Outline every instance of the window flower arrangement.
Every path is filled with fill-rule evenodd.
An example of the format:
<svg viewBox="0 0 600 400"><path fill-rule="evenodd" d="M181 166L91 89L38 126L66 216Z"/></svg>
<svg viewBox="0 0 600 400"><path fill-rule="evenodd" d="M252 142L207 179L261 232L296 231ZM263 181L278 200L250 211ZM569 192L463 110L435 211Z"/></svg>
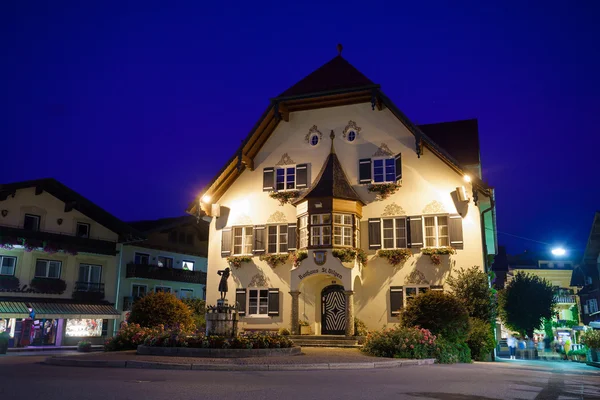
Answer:
<svg viewBox="0 0 600 400"><path fill-rule="evenodd" d="M456 253L456 251L453 247L445 246L446 247L432 248L424 248L421 250L422 254L430 256L431 260L434 265L441 265L441 259L440 255L451 255Z"/></svg>
<svg viewBox="0 0 600 400"><path fill-rule="evenodd" d="M6 250L13 250L14 248L14 246L12 244L8 243L2 243L4 244L0 244L0 248Z"/></svg>
<svg viewBox="0 0 600 400"><path fill-rule="evenodd" d="M59 250L59 248L51 243L45 241L43 244L42 248L44 252L45 252L48 254L54 254L58 252Z"/></svg>
<svg viewBox="0 0 600 400"><path fill-rule="evenodd" d="M249 256L230 256L232 257L227 257L227 260L229 264L237 269L241 268L242 264L244 263L248 263L252 261L252 258Z"/></svg>
<svg viewBox="0 0 600 400"><path fill-rule="evenodd" d="M34 250L38 248L38 246L34 245L35 244L29 242L24 238L19 238L18 240L20 243L24 248L25 252L31 252Z"/></svg>
<svg viewBox="0 0 600 400"><path fill-rule="evenodd" d="M332 255L337 258L342 262L353 262L356 258L363 268L367 263L367 256L365 252L361 249L355 248L340 248L332 250Z"/></svg>
<svg viewBox="0 0 600 400"><path fill-rule="evenodd" d="M270 192L269 195L272 199L278 200L280 204L280 206L282 206L288 203L299 196L300 192L296 190L292 190L290 191L286 191Z"/></svg>
<svg viewBox="0 0 600 400"><path fill-rule="evenodd" d="M294 267L295 268L299 267L302 261L308 257L308 252L304 250L300 250L302 251L298 251L290 253L290 257Z"/></svg>
<svg viewBox="0 0 600 400"><path fill-rule="evenodd" d="M386 259L390 265L395 266L405 263L413 254L410 249L406 249L402 248L403 249L377 250L377 256Z"/></svg>
<svg viewBox="0 0 600 400"><path fill-rule="evenodd" d="M82 340L83 341L79 341L77 345L77 351L80 352L90 352L92 349L92 343L88 341Z"/></svg>
<svg viewBox="0 0 600 400"><path fill-rule="evenodd" d="M376 193L378 200L383 200L387 198L396 192L401 186L400 184L392 182L388 183L372 184L368 187L368 191L372 193Z"/></svg>
<svg viewBox="0 0 600 400"><path fill-rule="evenodd" d="M275 268L280 265L282 265L289 261L291 257L291 253L287 254L264 254L259 257L260 261L265 261L267 264L273 268Z"/></svg>

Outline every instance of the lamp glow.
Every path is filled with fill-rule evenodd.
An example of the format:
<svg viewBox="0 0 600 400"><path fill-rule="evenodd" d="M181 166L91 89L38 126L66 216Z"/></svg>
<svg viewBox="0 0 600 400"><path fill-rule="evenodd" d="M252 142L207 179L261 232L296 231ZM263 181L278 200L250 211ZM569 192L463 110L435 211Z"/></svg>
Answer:
<svg viewBox="0 0 600 400"><path fill-rule="evenodd" d="M463 180L464 178L464 181L468 183L471 182L471 178L470 175L464 175Z"/></svg>
<svg viewBox="0 0 600 400"><path fill-rule="evenodd" d="M204 195L202 198L202 202L205 203L209 203L211 199L212 198L208 195Z"/></svg>
<svg viewBox="0 0 600 400"><path fill-rule="evenodd" d="M563 248L553 248L551 251L552 254L556 256L562 256L566 254L566 250Z"/></svg>

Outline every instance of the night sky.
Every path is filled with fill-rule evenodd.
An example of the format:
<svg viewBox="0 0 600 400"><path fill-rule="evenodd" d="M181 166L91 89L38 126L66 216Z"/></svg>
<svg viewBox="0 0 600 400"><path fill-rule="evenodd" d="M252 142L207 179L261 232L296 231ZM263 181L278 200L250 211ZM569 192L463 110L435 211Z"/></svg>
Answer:
<svg viewBox="0 0 600 400"><path fill-rule="evenodd" d="M336 43L344 44L343 56L377 84L415 122L420 124L478 117L484 178L496 188L499 241L514 252L560 244L574 250L584 248L595 211L600 209L600 2L595 0L520 2L499 1L486 7L479 1L438 2L426 1L396 2L257 2L147 1L132 2L4 0L0 5L1 86L0 131L0 183L48 177L56 178L125 221L179 215L235 151L273 97L336 55Z"/></svg>

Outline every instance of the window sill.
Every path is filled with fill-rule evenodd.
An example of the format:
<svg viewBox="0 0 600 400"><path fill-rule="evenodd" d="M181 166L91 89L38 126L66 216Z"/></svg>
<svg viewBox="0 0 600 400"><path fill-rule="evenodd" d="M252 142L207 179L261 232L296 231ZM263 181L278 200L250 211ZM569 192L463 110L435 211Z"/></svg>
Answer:
<svg viewBox="0 0 600 400"><path fill-rule="evenodd" d="M262 314L256 314L254 315L247 315L242 317L242 318L256 320L270 320L271 318L270 316Z"/></svg>

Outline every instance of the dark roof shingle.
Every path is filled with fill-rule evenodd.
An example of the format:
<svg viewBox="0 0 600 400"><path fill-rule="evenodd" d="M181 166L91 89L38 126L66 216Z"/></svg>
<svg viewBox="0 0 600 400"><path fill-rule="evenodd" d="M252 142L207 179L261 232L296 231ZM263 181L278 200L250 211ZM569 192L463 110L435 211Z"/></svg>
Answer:
<svg viewBox="0 0 600 400"><path fill-rule="evenodd" d="M426 135L458 161L462 165L469 165L480 164L480 150L478 128L478 123L477 119L470 119L468 120L463 120L447 122L419 125L418 126L422 131Z"/></svg>

